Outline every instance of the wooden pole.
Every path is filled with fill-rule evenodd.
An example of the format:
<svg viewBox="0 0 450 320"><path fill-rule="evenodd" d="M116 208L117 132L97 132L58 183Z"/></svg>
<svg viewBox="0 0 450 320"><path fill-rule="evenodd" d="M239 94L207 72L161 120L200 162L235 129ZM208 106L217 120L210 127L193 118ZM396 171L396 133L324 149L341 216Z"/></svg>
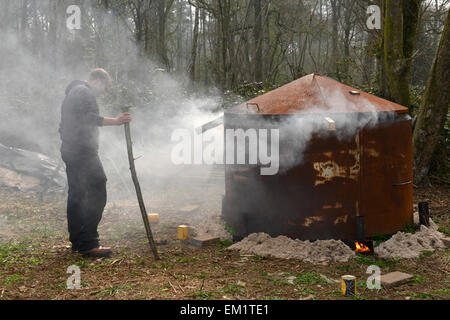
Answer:
<svg viewBox="0 0 450 320"><path fill-rule="evenodd" d="M151 229L143 199L141 190L137 176L134 161L131 136L130 125L129 123L125 123L124 125L128 156L130 167L131 174L132 178L136 191L138 201L144 224L146 231L147 237L149 241L150 247L156 260L160 260L157 250L153 237ZM129 112L130 106L125 106L121 108L123 112Z"/></svg>
<svg viewBox="0 0 450 320"><path fill-rule="evenodd" d="M426 225L424 226L429 227L430 226L429 221L429 203L427 202L419 202L418 206L419 212L419 221L421 225Z"/></svg>

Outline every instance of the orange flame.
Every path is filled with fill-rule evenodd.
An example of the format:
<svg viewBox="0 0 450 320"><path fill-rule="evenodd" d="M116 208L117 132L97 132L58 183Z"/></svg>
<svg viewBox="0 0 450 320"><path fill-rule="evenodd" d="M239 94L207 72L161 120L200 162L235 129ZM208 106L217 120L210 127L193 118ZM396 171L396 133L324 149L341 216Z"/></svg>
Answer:
<svg viewBox="0 0 450 320"><path fill-rule="evenodd" d="M366 246L362 243L358 242L355 242L356 249L354 250L357 252L370 252L370 248Z"/></svg>

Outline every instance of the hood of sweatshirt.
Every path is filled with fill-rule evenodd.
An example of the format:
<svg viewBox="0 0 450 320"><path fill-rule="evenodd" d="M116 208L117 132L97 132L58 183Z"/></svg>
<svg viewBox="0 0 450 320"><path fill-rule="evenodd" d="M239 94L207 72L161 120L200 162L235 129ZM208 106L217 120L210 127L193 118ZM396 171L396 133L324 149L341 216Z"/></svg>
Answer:
<svg viewBox="0 0 450 320"><path fill-rule="evenodd" d="M66 96L67 95L73 87L77 86L78 85L83 85L87 83L84 81L79 80L75 80L71 82L67 87L65 91Z"/></svg>

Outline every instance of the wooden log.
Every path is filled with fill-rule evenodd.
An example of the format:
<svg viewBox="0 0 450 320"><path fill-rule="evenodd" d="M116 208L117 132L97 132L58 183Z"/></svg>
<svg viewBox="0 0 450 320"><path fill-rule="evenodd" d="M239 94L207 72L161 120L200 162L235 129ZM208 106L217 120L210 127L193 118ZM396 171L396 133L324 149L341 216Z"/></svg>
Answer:
<svg viewBox="0 0 450 320"><path fill-rule="evenodd" d="M219 237L209 236L199 236L201 237L197 237L190 240L190 244L191 244L198 247L202 247L210 245L217 243L220 239Z"/></svg>
<svg viewBox="0 0 450 320"><path fill-rule="evenodd" d="M160 260L157 250L156 245L154 241L148 217L144 203L140 186L137 176L135 167L132 147L131 132L129 123L125 123L124 125L128 156L130 167L131 174L132 178L136 191L138 201L144 224L146 232L150 247L156 260ZM129 112L130 106L122 106L122 112Z"/></svg>
<svg viewBox="0 0 450 320"><path fill-rule="evenodd" d="M429 220L429 207L428 202L421 202L418 204L419 212L419 220L420 224L424 225L427 227L431 226L430 225Z"/></svg>

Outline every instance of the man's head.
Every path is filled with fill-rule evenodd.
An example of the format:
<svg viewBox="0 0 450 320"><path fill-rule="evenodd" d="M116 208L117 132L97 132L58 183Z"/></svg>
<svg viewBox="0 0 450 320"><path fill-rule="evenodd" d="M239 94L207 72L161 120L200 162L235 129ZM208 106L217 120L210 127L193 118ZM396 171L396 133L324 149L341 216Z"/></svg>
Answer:
<svg viewBox="0 0 450 320"><path fill-rule="evenodd" d="M101 68L96 68L91 71L88 82L89 86L93 88L96 94L96 95L100 95L104 93L112 83L112 80L110 76L107 72L107 71Z"/></svg>

